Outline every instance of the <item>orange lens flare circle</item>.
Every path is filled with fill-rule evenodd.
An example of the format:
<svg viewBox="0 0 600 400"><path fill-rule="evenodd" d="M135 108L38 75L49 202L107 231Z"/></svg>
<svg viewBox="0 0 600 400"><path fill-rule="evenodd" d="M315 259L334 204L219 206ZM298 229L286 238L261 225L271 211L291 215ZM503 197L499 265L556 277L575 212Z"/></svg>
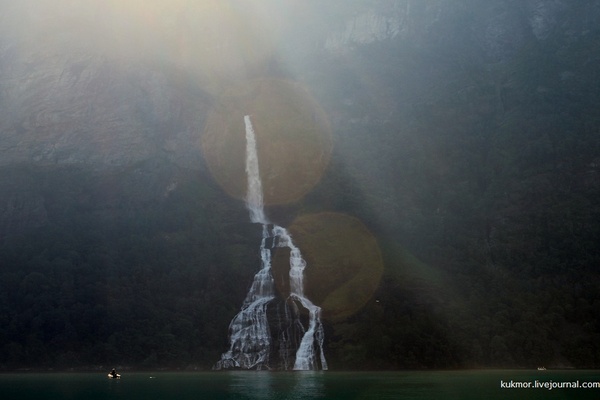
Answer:
<svg viewBox="0 0 600 400"><path fill-rule="evenodd" d="M205 159L214 177L224 190L232 196L241 199L245 199L247 182L245 167L245 150L246 146L244 116L250 115L256 138L260 172L265 205L286 204L298 200L314 187L321 177L329 161L332 150L332 138L330 125L325 113L306 89L299 84L277 79L261 79L248 82L226 92L220 99L208 117L201 143Z"/></svg>
<svg viewBox="0 0 600 400"><path fill-rule="evenodd" d="M371 298L379 285L383 271L383 261L377 241L364 224L356 218L341 213L325 212L301 216L296 219L288 229L296 245L300 250L307 265L304 271L305 277L304 283L306 296L314 303L322 308L322 318L339 321L351 316L363 307ZM288 254L284 254L286 249L277 249L272 264L274 278L279 291L284 297L289 295L289 261Z"/></svg>

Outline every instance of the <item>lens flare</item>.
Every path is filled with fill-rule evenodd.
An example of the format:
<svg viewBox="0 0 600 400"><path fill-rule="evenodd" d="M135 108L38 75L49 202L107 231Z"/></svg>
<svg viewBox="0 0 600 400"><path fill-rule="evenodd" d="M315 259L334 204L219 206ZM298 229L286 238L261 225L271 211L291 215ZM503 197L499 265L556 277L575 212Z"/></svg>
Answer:
<svg viewBox="0 0 600 400"><path fill-rule="evenodd" d="M296 219L288 229L297 245L301 250L307 265L305 272L305 294L317 305L321 307L323 319L341 320L355 313L369 301L379 284L383 271L383 263L378 244L375 238L360 220L341 213L326 212L301 216ZM289 284L285 278L288 274L289 266L285 262L286 254L277 252L272 261L273 275L279 291L285 297L289 291Z"/></svg>
<svg viewBox="0 0 600 400"><path fill-rule="evenodd" d="M260 172L264 194L264 203L268 205L289 203L297 200L307 193L320 179L329 161L332 149L331 129L325 113L308 92L301 85L287 81L274 79L262 79L248 82L232 89L223 95L209 116L201 143L205 158L214 177L229 194L237 198L243 199L246 191L244 156L245 145L243 115L250 115L254 126L260 163Z"/></svg>

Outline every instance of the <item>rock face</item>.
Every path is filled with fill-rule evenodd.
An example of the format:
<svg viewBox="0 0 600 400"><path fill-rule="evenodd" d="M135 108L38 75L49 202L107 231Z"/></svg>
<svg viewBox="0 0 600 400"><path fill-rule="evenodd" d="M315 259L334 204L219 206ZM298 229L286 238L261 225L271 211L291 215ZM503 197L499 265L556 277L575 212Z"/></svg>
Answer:
<svg viewBox="0 0 600 400"><path fill-rule="evenodd" d="M160 151L173 152L173 159L186 161L190 164L198 161L191 152L198 134L202 130L201 117L202 104L198 105L199 113L184 102L185 93L163 72L133 65L116 65L104 57L82 52L38 52L33 49L6 63L10 64L0 72L3 88L0 122L0 146L3 165L18 163L51 164L84 164L96 167L124 165L146 159Z"/></svg>
<svg viewBox="0 0 600 400"><path fill-rule="evenodd" d="M202 116L206 103L201 94L192 96L187 86L181 83L179 75L167 67L158 66L150 60L135 56L125 57L98 44L98 37L106 33L98 23L90 23L86 14L75 6L71 8L60 2L54 8L41 1L37 9L32 2L23 2L20 8L16 6L3 13L5 19L20 17L23 28L14 26L4 32L0 41L0 79L2 90L0 101L0 165L27 163L42 165L86 165L95 168L126 165L166 152L180 163L197 164L199 159L196 143L198 135L202 128Z"/></svg>
<svg viewBox="0 0 600 400"><path fill-rule="evenodd" d="M43 164L84 164L96 166L126 165L165 151L175 160L190 166L199 163L198 138L203 129L205 112L211 99L193 90L195 83L186 79L191 70L178 60L163 60L159 55L142 51L147 41L131 39L145 35L145 40L152 40L151 31L141 29L128 31L109 25L127 23L116 18L116 11L99 3L88 7L67 2L25 1L18 4L3 2L0 47L0 80L2 90L0 100L0 164L28 163ZM559 0L499 1L484 2L439 0L425 2L404 0L376 2L333 2L327 6L337 23L317 29L319 47L330 53L347 52L360 45L401 40L409 41L420 47L444 48L451 41L465 41L464 48L478 49L489 63L509 59L531 36L543 41L559 28L574 36L583 35L597 23L600 13L597 2L568 2ZM178 2L157 24L165 35L184 35L185 27L195 23L181 18L188 10ZM300 20L281 38L282 42L301 35L305 21ZM581 21L563 21L565 12L578 7ZM305 52L314 51L314 47L298 47ZM305 18L317 15L319 10L315 8ZM305 53L298 57L315 57L314 53Z"/></svg>
<svg viewBox="0 0 600 400"><path fill-rule="evenodd" d="M598 346L597 280L591 273L598 264L600 163L597 150L599 126L600 0L59 0L0 0L0 250L18 274L0 281L0 299L5 305L28 292L42 295L38 304L25 299L21 310L5 306L0 313L0 339L0 364L7 353L17 366L44 358L46 348L31 338L32 317L47 309L48 323L67 310L61 302L46 301L53 293L64 297L74 292L71 317L46 325L42 340L57 351L89 348L89 337L112 341L107 347L94 347L92 360L120 354L135 319L144 319L133 331L149 335L145 345L125 346L133 360L158 361L156 352L146 352L160 342L162 354L197 356L178 344L202 342L204 360L213 363L222 349L226 327L256 266L246 261L256 257L240 202L227 196L204 165L209 157L200 149L207 121L226 90L247 80L276 78L307 89L332 127L332 155L322 176L296 204L270 208L273 221L288 221L303 212L335 211L361 219L386 242L386 279L369 284L382 294L381 302L358 301L352 281L342 281L342 269L331 269L325 285L317 286L307 270L307 295L327 312L326 291L338 277L344 289L328 304L344 318L352 311L352 321L327 334L327 356L357 368L443 368L488 365L491 358L499 358L501 367L526 366L534 360L584 360L571 365L597 368L600 354L587 351ZM272 341L270 367L286 369L299 343L299 325L306 326L306 313L287 319L291 305L278 298L267 311L269 330L286 333ZM272 153L299 171L286 155L291 147L272 141ZM71 265L83 279L64 282L59 272ZM152 303L159 291L172 290L172 303ZM227 146L218 156L225 166L238 156ZM46 291L38 270L54 283L54 291ZM301 134L289 136L300 145L314 141ZM106 290L89 290L106 280L108 270L114 280L105 282ZM165 328L159 340L150 336L158 325ZM120 313L97 307L108 300ZM369 307L373 316L361 321L358 314ZM386 326L385 321L402 321L408 313L414 320ZM389 281L388 268L404 271ZM132 281L120 286L125 268ZM84 316L80 303L96 310ZM193 314L210 323L192 324ZM104 324L106 316L118 318L112 326ZM282 130L265 117L274 134ZM156 325L148 315L161 316ZM348 292L354 301L341 301ZM64 325L62 340L55 334ZM462 360L453 354L469 354Z"/></svg>
<svg viewBox="0 0 600 400"><path fill-rule="evenodd" d="M374 42L392 39L396 37L406 30L408 26L403 22L407 19L407 14L396 13L396 15L382 14L377 13L372 10L368 10L352 18L345 23L343 30L330 34L325 41L325 48L331 51L338 51L351 48L354 45L368 44Z"/></svg>
<svg viewBox="0 0 600 400"><path fill-rule="evenodd" d="M600 16L598 2L580 2L576 4L562 0L494 1L489 2L438 0L424 2L415 0L373 2L368 6L354 2L355 11L334 29L325 34L324 46L328 51L337 52L350 51L358 45L395 40L406 40L418 47L456 47L456 43L462 41L467 45L477 47L487 62L498 62L511 58L532 36L539 40L545 40L558 29L564 30L567 26L571 35L583 35L591 29ZM575 10L582 19L574 20L565 20L565 13Z"/></svg>
<svg viewBox="0 0 600 400"><path fill-rule="evenodd" d="M232 80L269 76L269 57L283 59L291 79L305 80L314 89L325 83L313 66L339 63L339 54L351 61L354 50L374 45L390 47L390 55L400 42L428 52L455 52L482 66L508 61L528 43L546 41L554 35L568 35L573 44L600 25L600 4L596 1L569 2L564 0L490 1L483 2L470 0L331 1L324 5L319 2L284 6L275 0L239 3L202 2L203 7L177 2L167 7L159 1L133 2L128 6L96 1L82 3L66 1L25 1L0 3L0 167L19 165L86 167L96 170L123 167L160 156L187 168L202 169L203 159L199 146L207 115L224 83ZM3 226L34 225L44 222L43 199L6 186L3 190ZM443 72L435 73L437 65L430 65L433 76L407 83L407 91L422 91L421 80L432 87L447 79ZM354 101L349 93L341 104L328 109L333 121L358 121L355 116L345 115L343 108ZM226 21L231 28L221 32L213 20ZM267 41L264 32L257 33L256 25L272 33ZM279 26L274 22L286 17L290 23ZM573 76L573 71L564 71L562 78L566 80Z"/></svg>

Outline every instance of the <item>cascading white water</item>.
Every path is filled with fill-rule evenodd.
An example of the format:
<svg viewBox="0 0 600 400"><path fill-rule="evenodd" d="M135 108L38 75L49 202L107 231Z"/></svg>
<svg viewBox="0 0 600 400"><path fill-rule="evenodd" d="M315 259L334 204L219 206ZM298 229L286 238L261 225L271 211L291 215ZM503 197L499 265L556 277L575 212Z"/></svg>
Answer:
<svg viewBox="0 0 600 400"><path fill-rule="evenodd" d="M220 361L215 365L215 369L239 368L248 369L262 369L268 365L270 345L271 344L270 333L267 316L267 304L274 299L274 284L271 272L270 252L266 247L266 241L268 237L268 227L264 224L260 251L261 255L261 268L255 276L251 287L247 294L241 310L233 319L229 326L230 346L229 350L223 354Z"/></svg>
<svg viewBox="0 0 600 400"><path fill-rule="evenodd" d="M279 247L288 247L290 250L290 271L289 275L290 283L290 299L298 301L309 313L309 326L302 339L299 347L296 353L296 358L294 366L294 370L313 370L318 368L315 350L315 343L318 348L321 367L324 371L328 369L324 355L323 348L324 331L320 319L320 308L312 303L309 299L304 296L303 271L306 266L306 262L302 257L300 250L293 242L291 236L286 229L275 225L273 229L274 235L279 238L277 245Z"/></svg>
<svg viewBox="0 0 600 400"><path fill-rule="evenodd" d="M252 222L263 224L261 244L260 248L261 268L256 275L244 301L241 311L235 316L229 326L230 346L229 350L223 354L220 361L215 365L214 369L233 368L250 369L254 368L261 369L268 366L271 340L267 314L267 305L275 298L274 283L271 271L271 254L266 245L269 235L269 231L263 208L262 184L260 179L255 136L249 115L244 117L246 132L246 163L247 185L246 207L248 208Z"/></svg>
<svg viewBox="0 0 600 400"><path fill-rule="evenodd" d="M247 186L246 205L250 213L251 222L266 224L268 223L264 213L263 200L262 183L260 178L255 133L250 118L247 114L244 118L246 135L246 165L245 169L247 176Z"/></svg>
<svg viewBox="0 0 600 400"><path fill-rule="evenodd" d="M273 278L271 271L271 249L267 247L267 241L278 247L286 247L290 249L290 294L285 304L283 319L287 321L285 325L297 327L302 331L302 338L296 352L293 370L318 370L319 362L322 369L328 369L324 355L323 346L324 331L320 319L320 309L303 295L303 273L306 263L302 257L299 248L295 246L290 235L285 228L273 224L271 231L264 212L262 186L260 177L255 134L250 118L247 114L244 118L246 134L246 172L248 180L246 202L251 221L262 224L262 238L260 250L261 268L256 275L244 301L242 308L229 325L230 348L215 365L215 369L239 368L246 369L258 369L269 368L270 354L273 336L270 331L268 316L268 305L276 299ZM299 305L309 312L309 323L307 329L298 322L292 324L287 302L293 303L297 314ZM291 345L291 333L283 331L278 336L283 368L288 369L287 351Z"/></svg>

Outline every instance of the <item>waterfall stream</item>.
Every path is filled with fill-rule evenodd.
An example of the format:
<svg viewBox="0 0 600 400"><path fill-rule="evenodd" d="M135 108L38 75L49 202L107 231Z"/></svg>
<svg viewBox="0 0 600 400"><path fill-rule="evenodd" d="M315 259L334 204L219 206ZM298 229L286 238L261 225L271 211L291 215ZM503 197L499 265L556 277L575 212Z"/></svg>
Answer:
<svg viewBox="0 0 600 400"><path fill-rule="evenodd" d="M256 139L250 116L246 115L244 119L246 135L246 163L247 185L246 206L249 211L251 222L262 224L262 238L260 248L261 268L255 275L240 312L234 317L229 326L229 349L215 365L213 369L239 368L244 369L288 369L292 367L290 356L294 354L293 370L305 370L328 369L323 350L324 331L320 318L320 308L304 296L303 272L306 265L299 248L295 246L289 233L285 228L269 223L264 213L262 183L260 178ZM276 293L271 267L271 253L276 247L280 248L285 247L290 249L289 270L290 293L288 299L283 299ZM303 322L302 313L308 313L308 322Z"/></svg>

